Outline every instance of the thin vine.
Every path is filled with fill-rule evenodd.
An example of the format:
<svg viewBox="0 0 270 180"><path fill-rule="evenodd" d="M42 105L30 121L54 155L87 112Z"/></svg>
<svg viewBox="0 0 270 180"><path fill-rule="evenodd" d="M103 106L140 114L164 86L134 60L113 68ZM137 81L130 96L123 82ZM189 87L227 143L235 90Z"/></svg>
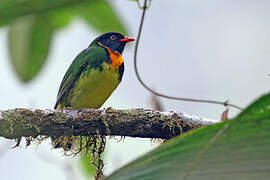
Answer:
<svg viewBox="0 0 270 180"><path fill-rule="evenodd" d="M134 56L134 63L135 73L137 78L142 86L149 91L155 95L161 97L174 100L179 100L183 101L196 102L202 103L217 104L223 105L226 107L232 107L241 110L243 110L243 108L239 106L229 103L229 100L224 101L224 102L212 100L199 99L187 98L170 96L165 94L160 93L156 91L151 88L144 82L139 74L137 64L137 56L138 48L142 31L143 26L145 17L146 11L150 6L151 4L151 0L144 0L144 2L143 6L140 5L139 0L137 1L139 9L142 9L142 14L138 32L137 36L137 40L135 45Z"/></svg>

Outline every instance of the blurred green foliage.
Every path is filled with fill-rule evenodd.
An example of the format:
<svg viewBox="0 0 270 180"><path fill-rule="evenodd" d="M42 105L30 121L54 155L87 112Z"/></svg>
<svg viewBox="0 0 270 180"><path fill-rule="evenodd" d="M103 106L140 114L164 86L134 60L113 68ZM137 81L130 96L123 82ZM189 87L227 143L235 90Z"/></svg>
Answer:
<svg viewBox="0 0 270 180"><path fill-rule="evenodd" d="M268 179L270 175L270 94L267 94L255 101L233 120L229 120L210 126L201 128L185 134L170 140L166 143L153 151L132 162L109 176L106 180L129 180L133 179L140 180L163 180L186 179L190 180L195 179L205 180L212 179L243 179L247 180L260 179Z"/></svg>
<svg viewBox="0 0 270 180"><path fill-rule="evenodd" d="M9 34L8 39L11 64L19 78L24 82L28 82L37 76L47 59L50 49L53 36L56 31L69 25L72 20L79 17L84 19L87 23L91 27L102 33L109 31L117 31L126 34L126 29L122 23L117 12L107 0L1 0L0 5L0 26L8 26ZM89 177L92 176L96 173L96 167L89 165L93 154L89 153L83 157L80 162L82 171Z"/></svg>
<svg viewBox="0 0 270 180"><path fill-rule="evenodd" d="M47 58L52 37L53 31L53 27L45 21L47 18L45 14L44 16L40 15L36 16L32 15L28 15L21 18L18 18L11 23L9 27L9 38L8 36L9 44L9 48L12 64L15 70L19 76L23 81L27 81L32 79L40 70Z"/></svg>
<svg viewBox="0 0 270 180"><path fill-rule="evenodd" d="M80 153L79 162L79 167L88 179L92 179L97 175L98 171L102 170L103 165L103 161L102 160L104 156L105 140L106 142L105 137L96 136L93 136L89 137L81 137L78 143L78 140L77 143L77 148L81 149L81 147L84 147ZM100 161L102 165L99 168L99 165Z"/></svg>
<svg viewBox="0 0 270 180"><path fill-rule="evenodd" d="M84 173L87 176L85 177L89 177L89 179L94 177L96 174L96 168L95 166L91 164L92 160L92 154L90 153L85 154L87 155L82 155L80 161L80 168Z"/></svg>
<svg viewBox="0 0 270 180"><path fill-rule="evenodd" d="M24 82L28 82L36 76L43 66L46 61L48 54L49 53L53 35L58 29L66 27L70 23L73 18L80 17L84 19L89 25L100 32L115 31L121 32L125 34L126 30L121 21L116 10L111 5L107 0L11 0L2 0L0 3L0 26L9 26L9 50L12 64L19 78Z"/></svg>

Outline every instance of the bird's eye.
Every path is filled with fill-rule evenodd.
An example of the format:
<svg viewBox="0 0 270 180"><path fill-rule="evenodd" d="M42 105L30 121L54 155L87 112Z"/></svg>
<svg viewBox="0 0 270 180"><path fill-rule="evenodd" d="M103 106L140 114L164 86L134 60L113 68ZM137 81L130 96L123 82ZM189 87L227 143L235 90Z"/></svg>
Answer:
<svg viewBox="0 0 270 180"><path fill-rule="evenodd" d="M112 40L116 40L118 38L114 35L111 35L110 38Z"/></svg>

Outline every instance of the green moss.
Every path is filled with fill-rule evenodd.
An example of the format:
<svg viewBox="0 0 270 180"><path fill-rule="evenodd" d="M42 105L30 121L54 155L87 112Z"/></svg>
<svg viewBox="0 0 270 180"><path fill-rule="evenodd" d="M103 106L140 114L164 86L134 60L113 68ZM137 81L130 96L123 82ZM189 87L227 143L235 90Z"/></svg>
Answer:
<svg viewBox="0 0 270 180"><path fill-rule="evenodd" d="M36 119L33 112L29 110L23 109L17 109L13 110L9 110L4 112L2 112L2 121L5 121L0 124L0 135L6 138L10 139L19 138L23 136L33 136L33 137L37 136L40 130L37 126L37 125L29 123L31 120Z"/></svg>
<svg viewBox="0 0 270 180"><path fill-rule="evenodd" d="M55 118L53 120L58 123L65 123L67 121L67 117L64 113L60 111L56 111L54 114Z"/></svg>

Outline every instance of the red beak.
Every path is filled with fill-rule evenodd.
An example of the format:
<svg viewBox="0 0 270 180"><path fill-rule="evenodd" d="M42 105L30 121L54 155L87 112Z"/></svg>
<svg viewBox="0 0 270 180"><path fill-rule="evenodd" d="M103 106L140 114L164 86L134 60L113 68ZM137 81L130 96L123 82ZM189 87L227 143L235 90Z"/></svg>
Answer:
<svg viewBox="0 0 270 180"><path fill-rule="evenodd" d="M122 42L130 42L136 40L134 38L130 37L125 36L127 37L124 38L119 40Z"/></svg>

